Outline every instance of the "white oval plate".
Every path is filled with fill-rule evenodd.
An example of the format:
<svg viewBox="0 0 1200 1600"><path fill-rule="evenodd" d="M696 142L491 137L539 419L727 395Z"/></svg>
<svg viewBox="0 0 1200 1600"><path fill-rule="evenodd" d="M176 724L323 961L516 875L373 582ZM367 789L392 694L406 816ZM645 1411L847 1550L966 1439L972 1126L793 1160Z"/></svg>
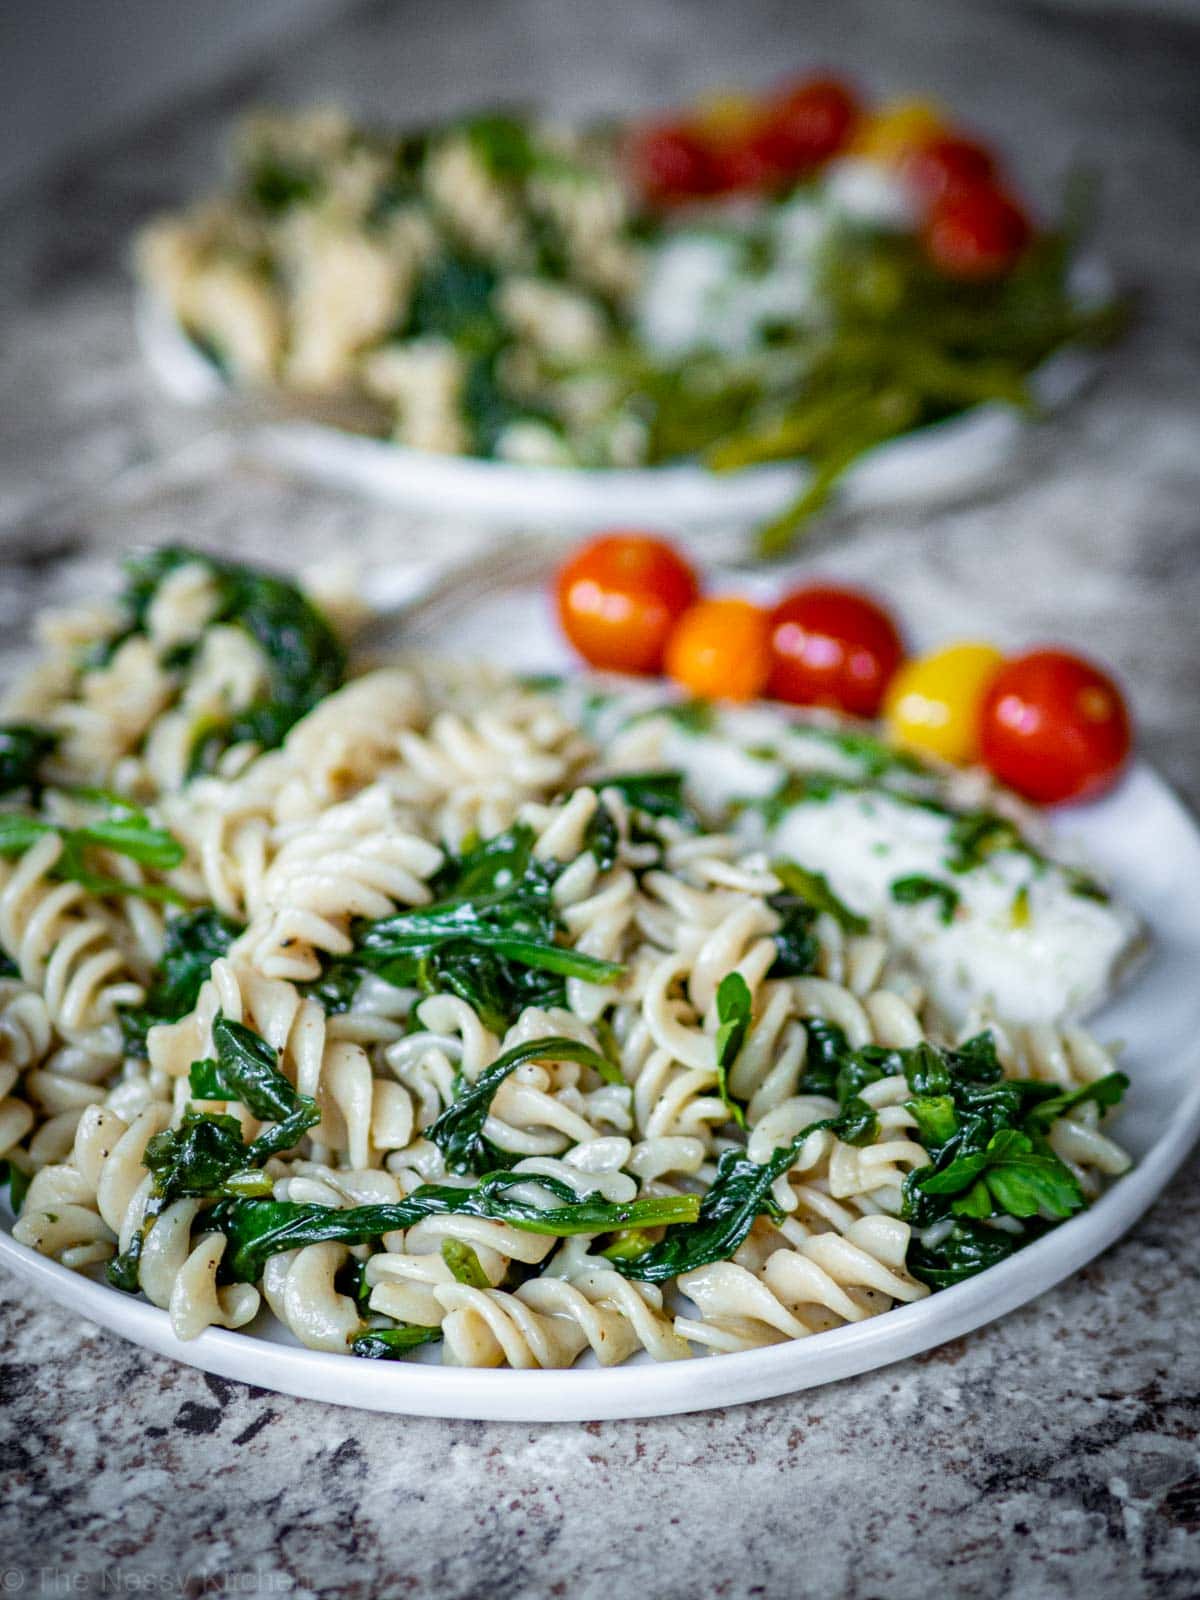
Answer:
<svg viewBox="0 0 1200 1600"><path fill-rule="evenodd" d="M250 425L241 442L250 453L322 482L359 491L415 511L492 525L556 529L566 534L618 524L684 529L749 526L781 513L801 492L809 474L802 464L779 463L721 475L692 464L626 470L537 467L426 452L312 423L291 420ZM841 505L859 511L948 501L982 489L994 481L1015 456L1032 422L1009 406L991 402L897 439L868 453L847 473L839 492ZM144 293L135 306L136 327L146 361L162 388L187 404L216 404L231 394L231 386L188 338L167 306ZM1043 410L1054 410L1076 395L1097 369L1097 356L1079 347L1057 352L1032 375L1033 394ZM1103 299L1112 289L1107 274L1096 263L1082 263L1079 290L1081 301Z"/></svg>

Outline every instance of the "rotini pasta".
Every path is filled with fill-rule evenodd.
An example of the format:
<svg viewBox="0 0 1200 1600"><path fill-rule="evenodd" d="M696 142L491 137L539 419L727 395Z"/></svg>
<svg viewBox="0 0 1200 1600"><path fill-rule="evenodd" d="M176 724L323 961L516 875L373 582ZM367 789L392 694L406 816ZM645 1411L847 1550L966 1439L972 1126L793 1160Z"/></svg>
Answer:
<svg viewBox="0 0 1200 1600"><path fill-rule="evenodd" d="M162 1307L180 1338L247 1325L268 1312L309 1348L379 1358L426 1346L448 1364L540 1368L740 1350L823 1332L907 1304L1004 1256L1086 1203L1129 1164L1103 1125L1124 1084L1112 1057L1073 1019L1008 1022L979 997L976 1028L946 1018L891 941L888 923L851 912L817 870L782 856L764 828L673 769L629 763L662 746L662 721L603 692L585 712L566 694L426 661L343 679L332 630L304 597L278 580L181 552L160 552L135 568L136 601L58 626L75 662L42 668L20 703L46 720L1 816L14 843L0 851L0 943L12 969L0 979L0 1159L19 1207L18 1241ZM272 654L271 618L287 626L290 678Z"/></svg>

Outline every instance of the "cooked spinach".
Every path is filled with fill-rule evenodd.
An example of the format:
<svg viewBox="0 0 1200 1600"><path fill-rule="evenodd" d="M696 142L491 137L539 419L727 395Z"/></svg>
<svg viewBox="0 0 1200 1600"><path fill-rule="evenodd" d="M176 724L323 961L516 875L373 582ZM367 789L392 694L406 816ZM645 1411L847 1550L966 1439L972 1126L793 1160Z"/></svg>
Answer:
<svg viewBox="0 0 1200 1600"><path fill-rule="evenodd" d="M463 1173L485 1171L495 1166L495 1152L483 1135L483 1130L496 1092L509 1075L524 1063L539 1060L567 1060L591 1067L607 1082L621 1082L620 1076L606 1057L585 1044L563 1037L550 1037L522 1043L503 1053L481 1073L475 1083L463 1088L426 1131L426 1136L441 1149L450 1170Z"/></svg>
<svg viewBox="0 0 1200 1600"><path fill-rule="evenodd" d="M55 731L35 723L12 722L0 725L0 796L24 789L35 802L43 784L42 769L45 758L53 752L59 741L59 736Z"/></svg>
<svg viewBox="0 0 1200 1600"><path fill-rule="evenodd" d="M621 794L630 810L656 818L666 817L692 827L697 825L697 817L683 797L684 774L679 770L663 770L623 773L597 779L594 786L597 790L614 789Z"/></svg>
<svg viewBox="0 0 1200 1600"><path fill-rule="evenodd" d="M146 1054L146 1036L150 1027L162 1023L177 1021L193 1009L214 961L225 955L241 929L210 906L175 916L166 924L163 953L153 982L141 1007L124 1009L119 1015L127 1054L144 1058Z"/></svg>
<svg viewBox="0 0 1200 1600"><path fill-rule="evenodd" d="M781 919L779 928L773 935L777 953L769 974L773 978L797 976L814 971L820 954L820 944L813 930L818 913L808 901L786 892L769 896L768 903Z"/></svg>
<svg viewBox="0 0 1200 1600"><path fill-rule="evenodd" d="M222 1200L204 1217L205 1226L225 1233L230 1245L222 1264L223 1276L232 1281L257 1281L269 1256L308 1243L335 1241L363 1244L393 1230L409 1228L424 1217L441 1214L469 1215L504 1222L523 1231L559 1236L608 1232L631 1226L659 1226L695 1219L700 1205L696 1196L675 1196L611 1203L594 1194L581 1196L555 1178L502 1171L489 1174L472 1187L422 1185L400 1202L343 1209L260 1198ZM533 1181L560 1203L545 1208L517 1198L508 1191Z"/></svg>
<svg viewBox="0 0 1200 1600"><path fill-rule="evenodd" d="M447 1238L442 1242L441 1255L456 1281L468 1286L483 1289L490 1288L490 1282L474 1249L462 1241Z"/></svg>
<svg viewBox="0 0 1200 1600"><path fill-rule="evenodd" d="M891 898L899 904L909 905L918 904L930 899L938 901L940 920L945 924L951 923L960 900L959 892L945 881L918 874L914 874L894 879L890 886Z"/></svg>
<svg viewBox="0 0 1200 1600"><path fill-rule="evenodd" d="M159 902L180 903L182 896L165 885L153 883L132 884L94 869L89 852L102 848L155 870L169 870L183 861L184 849L170 832L151 823L143 811L118 796L99 791L74 791L78 799L104 807L93 820L74 827L14 812L0 815L0 856L11 857L23 854L43 837L55 835L63 842L61 851L49 874L54 878L74 882L96 895L136 897Z"/></svg>
<svg viewBox="0 0 1200 1600"><path fill-rule="evenodd" d="M197 731L190 758L190 772L208 770L228 746L248 740L268 749L278 746L294 723L343 682L346 658L335 633L318 609L292 584L275 575L180 546L166 546L130 559L126 564L126 585L122 598L126 626L105 645L108 655L126 638L146 631L149 608L164 578L184 566L198 562L210 572L218 595L211 622L237 627L250 636L266 660L268 694L243 709L210 720Z"/></svg>
<svg viewBox="0 0 1200 1600"><path fill-rule="evenodd" d="M275 1123L246 1146L244 1165L256 1169L271 1155L293 1147L308 1129L320 1120L320 1110L312 1097L299 1093L279 1068L277 1054L265 1040L245 1026L219 1014L211 1029L218 1058L194 1062L190 1070L190 1089L196 1099L237 1101L244 1104L257 1119Z"/></svg>
<svg viewBox="0 0 1200 1600"><path fill-rule="evenodd" d="M775 1182L794 1163L807 1137L826 1129L847 1143L869 1144L877 1134L878 1120L865 1101L849 1099L838 1117L813 1122L763 1164L734 1148L721 1155L713 1183L701 1198L697 1220L670 1226L662 1239L636 1254L615 1254L610 1257L618 1273L645 1282L662 1282L716 1261L728 1259L745 1239L758 1215L767 1214L778 1219L781 1215L770 1193Z"/></svg>
<svg viewBox="0 0 1200 1600"><path fill-rule="evenodd" d="M430 884L437 898L433 904L404 911L375 922L355 925L353 953L329 962L313 990L325 1003L345 1008L363 974L371 972L397 987L418 989L422 993L451 992L468 1001L493 1031L502 1031L529 1005L550 1006L565 1003L565 978L605 984L620 976L624 968L556 943L561 928L551 895L559 864L536 859L533 829L521 824L448 860Z"/></svg>
<svg viewBox="0 0 1200 1600"><path fill-rule="evenodd" d="M744 1129L746 1122L744 1108L732 1098L728 1082L729 1074L741 1050L752 1019L752 999L749 987L744 977L736 971L726 975L718 986L716 1004L719 1025L715 1043L716 1064L720 1096L735 1122Z"/></svg>
<svg viewBox="0 0 1200 1600"><path fill-rule="evenodd" d="M0 1160L0 1186L7 1185L9 1193L9 1200L14 1215L20 1213L30 1181L30 1176L10 1159Z"/></svg>
<svg viewBox="0 0 1200 1600"><path fill-rule="evenodd" d="M830 915L846 933L858 935L869 931L869 921L850 909L834 892L824 874L807 869L790 860L780 858L771 861L771 870L786 892L810 905L816 912Z"/></svg>
<svg viewBox="0 0 1200 1600"><path fill-rule="evenodd" d="M400 1359L417 1347L440 1340L442 1333L440 1327L427 1327L416 1325L398 1324L392 1327L365 1330L351 1342L350 1349L353 1355L360 1358L389 1360Z"/></svg>

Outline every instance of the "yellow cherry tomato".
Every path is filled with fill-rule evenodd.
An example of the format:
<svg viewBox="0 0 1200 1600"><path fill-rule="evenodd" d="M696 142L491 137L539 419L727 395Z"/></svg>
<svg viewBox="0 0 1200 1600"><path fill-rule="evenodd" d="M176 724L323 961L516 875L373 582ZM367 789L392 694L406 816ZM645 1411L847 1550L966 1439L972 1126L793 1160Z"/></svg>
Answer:
<svg viewBox="0 0 1200 1600"><path fill-rule="evenodd" d="M883 712L891 739L904 747L957 764L968 764L979 757L981 707L986 691L1005 658L991 644L962 641L903 664L889 684Z"/></svg>
<svg viewBox="0 0 1200 1600"><path fill-rule="evenodd" d="M735 140L743 136L762 119L762 106L760 101L747 93L733 89L706 92L696 103L693 123L703 134L719 143Z"/></svg>
<svg viewBox="0 0 1200 1600"><path fill-rule="evenodd" d="M850 147L852 155L890 165L898 163L914 148L947 131L947 120L941 108L933 102L920 99L908 99L887 102L875 112L864 117L856 131Z"/></svg>

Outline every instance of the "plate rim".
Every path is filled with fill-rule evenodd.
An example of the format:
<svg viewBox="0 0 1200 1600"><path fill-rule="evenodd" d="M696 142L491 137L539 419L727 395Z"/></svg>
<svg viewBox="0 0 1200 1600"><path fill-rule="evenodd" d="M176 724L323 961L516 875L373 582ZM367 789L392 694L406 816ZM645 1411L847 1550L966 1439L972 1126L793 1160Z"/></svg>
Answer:
<svg viewBox="0 0 1200 1600"><path fill-rule="evenodd" d="M677 1362L543 1370L484 1369L404 1362L377 1364L212 1327L187 1343L174 1337L167 1312L63 1266L12 1240L8 1215L0 1226L0 1264L68 1309L149 1350L215 1374L303 1398L393 1414L487 1421L571 1423L673 1415L779 1397L893 1364L944 1344L1028 1304L1078 1271L1134 1227L1176 1174L1200 1136L1200 1032L1181 1064L1195 1078L1164 1131L1130 1172L1116 1181L1092 1206L1002 1263L960 1284L862 1322L751 1351L720 1355L715 1373L705 1356ZM1143 760L1132 767L1122 786L1150 783L1157 799L1186 827L1200 858L1200 825L1176 790Z"/></svg>

